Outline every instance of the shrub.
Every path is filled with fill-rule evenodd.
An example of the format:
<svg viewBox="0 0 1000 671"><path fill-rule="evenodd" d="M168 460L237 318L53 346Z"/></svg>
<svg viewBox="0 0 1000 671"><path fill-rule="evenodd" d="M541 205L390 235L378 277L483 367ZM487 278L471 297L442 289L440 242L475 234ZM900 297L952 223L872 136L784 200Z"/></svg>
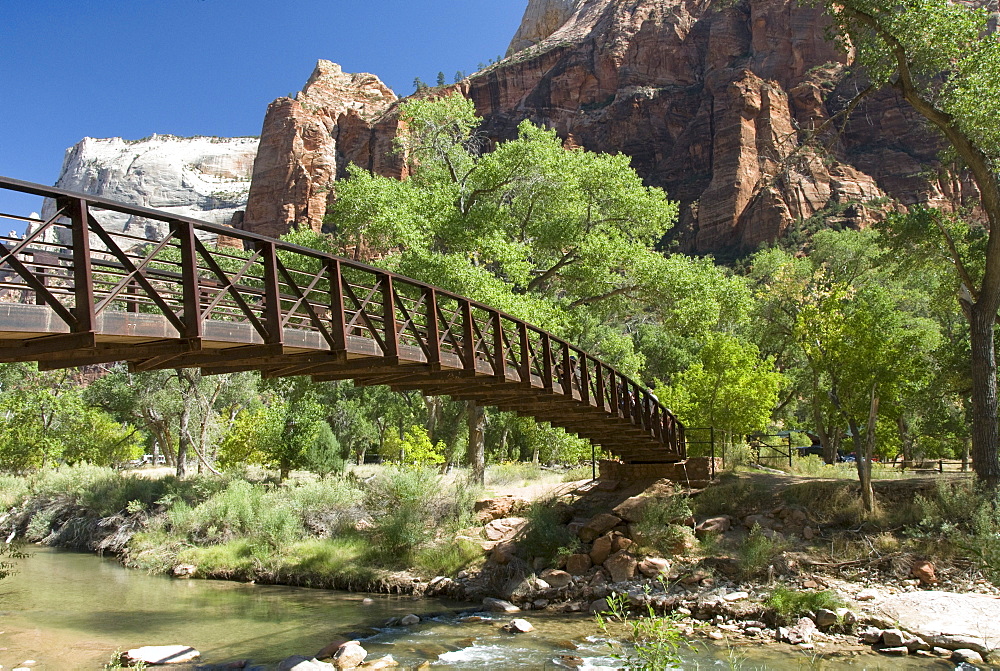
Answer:
<svg viewBox="0 0 1000 671"><path fill-rule="evenodd" d="M767 598L763 604L774 611L775 620L777 625L784 625L822 609L834 610L843 606L844 602L841 597L831 590L811 591L794 590L779 584Z"/></svg>
<svg viewBox="0 0 1000 671"><path fill-rule="evenodd" d="M195 543L206 544L221 544L241 536L275 549L300 538L304 535L304 530L297 514L286 498L277 492L267 492L263 486L235 480L224 490L212 496L193 508L183 501L179 501L172 506L168 513L172 531Z"/></svg>
<svg viewBox="0 0 1000 671"><path fill-rule="evenodd" d="M767 575L781 551L780 545L765 534L759 524L754 524L749 534L739 549L738 554L738 559L740 571L744 578L755 578Z"/></svg>
<svg viewBox="0 0 1000 671"><path fill-rule="evenodd" d="M565 526L560 504L554 499L536 501L530 506L526 514L527 521L520 543L529 556L541 558L550 563L554 561L560 554L575 549L579 543L577 537Z"/></svg>
<svg viewBox="0 0 1000 671"><path fill-rule="evenodd" d="M366 505L372 516L372 559L386 565L399 565L408 563L413 552L431 537L430 527L437 498L441 489L441 478L428 468L388 468L381 471L369 482L365 497Z"/></svg>
<svg viewBox="0 0 1000 671"><path fill-rule="evenodd" d="M684 496L672 496L672 497L651 499L642 510L641 518L635 529L637 538L641 540L641 544L662 554L681 554L695 545L694 535L690 528L679 523L687 520L692 514L689 497Z"/></svg>

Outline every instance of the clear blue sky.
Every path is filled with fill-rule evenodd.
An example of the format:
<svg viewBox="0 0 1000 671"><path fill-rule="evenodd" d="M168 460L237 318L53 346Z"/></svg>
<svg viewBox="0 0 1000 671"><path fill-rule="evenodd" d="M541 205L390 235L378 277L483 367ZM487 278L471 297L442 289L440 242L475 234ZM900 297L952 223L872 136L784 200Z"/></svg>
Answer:
<svg viewBox="0 0 1000 671"><path fill-rule="evenodd" d="M0 0L0 174L50 185L57 179L65 150L85 136L136 139L153 134L238 136L259 134L268 102L302 87L319 57L340 63L346 71L375 73L400 96L412 93L415 76L431 84L442 70L450 84L457 69L472 74L479 65L503 54L518 25L528 0L151 0ZM0 211L25 214L40 207L38 199L17 196L0 189Z"/></svg>

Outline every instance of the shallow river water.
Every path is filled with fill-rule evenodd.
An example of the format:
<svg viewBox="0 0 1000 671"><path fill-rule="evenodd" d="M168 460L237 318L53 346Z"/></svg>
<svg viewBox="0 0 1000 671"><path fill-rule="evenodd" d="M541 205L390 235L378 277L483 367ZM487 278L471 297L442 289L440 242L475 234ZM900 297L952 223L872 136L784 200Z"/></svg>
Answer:
<svg viewBox="0 0 1000 671"><path fill-rule="evenodd" d="M116 560L32 546L30 559L17 560L18 573L0 582L0 668L8 670L34 659L33 669L101 669L116 651L144 645L185 644L202 651L201 663L211 664L251 658L257 664L273 664L292 654L310 655L338 637L360 637L371 659L390 653L407 669L428 661L434 669L555 669L560 654L579 657L594 665L616 666L591 617L524 613L537 630L527 635L509 635L498 629L510 616L477 622L461 622L458 612L472 608L469 604L428 599L203 580L178 580L123 568ZM929 660L897 660L869 655L823 661L774 647L752 646L735 651L745 656L741 669L826 669L946 669L954 666ZM684 653L684 668L728 669L733 651L724 646L699 644L696 650ZM412 627L381 627L387 619L411 613L435 616Z"/></svg>

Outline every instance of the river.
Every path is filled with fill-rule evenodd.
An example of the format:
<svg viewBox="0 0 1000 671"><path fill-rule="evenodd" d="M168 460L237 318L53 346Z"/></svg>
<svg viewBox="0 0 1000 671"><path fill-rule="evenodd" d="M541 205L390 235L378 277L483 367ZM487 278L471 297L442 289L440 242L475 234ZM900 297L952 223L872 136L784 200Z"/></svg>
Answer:
<svg viewBox="0 0 1000 671"><path fill-rule="evenodd" d="M471 622L461 620L457 613L471 605L440 600L218 581L174 579L126 569L111 558L33 546L28 559L16 560L18 572L0 583L0 664L6 671L34 659L32 668L50 670L101 669L116 651L144 645L186 644L201 650L203 663L210 664L249 659L258 664L273 664L292 654L310 655L339 637L360 637L371 659L390 654L407 669L429 660L434 669L474 669L559 668L554 661L561 655L580 657L595 665L614 665L591 617L524 613L537 630L525 635L509 635L498 629L510 616ZM746 656L741 669L818 669L815 657L760 645L739 650ZM865 655L828 661L822 668L953 668L931 660L903 660ZM723 645L700 646L684 653L684 668L730 668L731 651ZM434 616L412 627L382 627L384 621L411 613Z"/></svg>

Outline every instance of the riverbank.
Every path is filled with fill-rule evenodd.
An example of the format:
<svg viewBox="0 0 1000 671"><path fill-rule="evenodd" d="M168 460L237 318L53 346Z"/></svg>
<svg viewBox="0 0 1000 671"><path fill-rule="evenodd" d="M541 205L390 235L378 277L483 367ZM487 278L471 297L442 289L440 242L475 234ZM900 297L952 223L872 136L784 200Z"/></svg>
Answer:
<svg viewBox="0 0 1000 671"><path fill-rule="evenodd" d="M522 495L481 497L481 492L462 488L461 480L395 471L285 485L241 479L152 480L108 472L80 470L34 481L19 492L3 487L8 512L0 521L1 533L61 546L115 553L128 565L173 575L411 594L483 603L485 599L502 599L510 604L485 603L530 617L532 612L584 614L606 610L616 600L641 613L668 617L681 636L743 644L775 644L806 653L827 656L889 648L893 654L952 656L954 648L970 646L987 655L997 646L992 640L918 640L904 636L897 646L881 604L897 596L946 593L998 595L996 588L984 577L990 566L957 552L954 533L947 548L929 534L935 507L953 503L958 494L930 482L896 481L877 484L881 502L910 501L861 524L850 501L850 482L752 475L727 476L723 482L700 491L678 490L671 483L553 482ZM902 533L904 515L922 535ZM918 551L936 546L937 555Z"/></svg>

